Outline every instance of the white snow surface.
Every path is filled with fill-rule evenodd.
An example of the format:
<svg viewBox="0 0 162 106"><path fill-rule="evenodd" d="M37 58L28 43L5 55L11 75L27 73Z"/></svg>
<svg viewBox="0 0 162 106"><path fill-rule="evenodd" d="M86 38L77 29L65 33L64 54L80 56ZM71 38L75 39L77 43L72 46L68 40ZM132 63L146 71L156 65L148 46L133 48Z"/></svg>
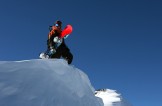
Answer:
<svg viewBox="0 0 162 106"><path fill-rule="evenodd" d="M71 65L68 65L67 62L62 59L32 59L34 60L14 61L0 61L0 106L115 106L117 105L112 105L112 103L108 103L111 105L104 105L102 101L102 100L95 96L95 91L93 87L92 87L87 75L85 73ZM118 101L116 102L120 102L119 98L115 98L114 97L113 102ZM109 96L110 97L112 97L111 92ZM112 99L107 102L111 102ZM119 105L122 106L126 106L124 105ZM105 97L108 99L110 98Z"/></svg>
<svg viewBox="0 0 162 106"><path fill-rule="evenodd" d="M133 106L131 105L126 101L122 98L121 94L117 93L116 90L106 89L101 89L96 91L95 92L95 96L101 98L103 100L104 106Z"/></svg>
<svg viewBox="0 0 162 106"><path fill-rule="evenodd" d="M36 59L36 60L14 61L4 61L0 62L0 106L102 106L102 101L99 101L94 95L94 90L90 83L90 82L86 74L85 74L81 71L73 66L69 66L66 61L65 61L61 59L56 60L44 59Z"/></svg>
<svg viewBox="0 0 162 106"><path fill-rule="evenodd" d="M102 98L103 101L105 105L111 105L115 102L120 102L121 100L120 96L119 98L120 94L116 93L114 90L106 89L102 89L104 90L96 91L96 94L94 94L98 97ZM110 99L107 99L108 98Z"/></svg>

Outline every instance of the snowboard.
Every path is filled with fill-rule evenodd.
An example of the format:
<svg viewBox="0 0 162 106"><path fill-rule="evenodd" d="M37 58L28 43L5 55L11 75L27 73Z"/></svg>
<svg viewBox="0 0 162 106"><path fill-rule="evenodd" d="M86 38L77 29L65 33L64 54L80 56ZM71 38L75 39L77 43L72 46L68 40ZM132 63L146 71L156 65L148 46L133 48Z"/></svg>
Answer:
<svg viewBox="0 0 162 106"><path fill-rule="evenodd" d="M59 36L60 39L65 39L71 34L73 30L72 25L69 24L64 28ZM42 52L41 54L40 52L39 58L44 59L49 59L50 58L47 54L46 52Z"/></svg>
<svg viewBox="0 0 162 106"><path fill-rule="evenodd" d="M62 38L63 38L72 33L73 29L71 25L67 25L62 31L59 37Z"/></svg>

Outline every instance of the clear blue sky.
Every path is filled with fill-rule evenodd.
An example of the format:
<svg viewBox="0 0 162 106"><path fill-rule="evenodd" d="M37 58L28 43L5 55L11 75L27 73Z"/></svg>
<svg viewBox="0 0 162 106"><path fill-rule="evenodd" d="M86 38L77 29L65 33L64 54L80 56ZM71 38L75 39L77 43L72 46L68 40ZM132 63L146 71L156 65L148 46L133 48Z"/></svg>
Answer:
<svg viewBox="0 0 162 106"><path fill-rule="evenodd" d="M63 20L63 26L70 24L73 26L73 32L66 41L67 44L74 56L74 60L72 64L81 69L87 73L93 85L96 89L103 88L108 88L117 90L131 103L135 106L162 106L162 82L161 84L162 78L162 1L158 0L92 0L25 0L1 0L0 3L0 61L8 61L32 59L37 59L40 52L45 51L46 49L46 43L48 30L48 26L53 24L58 19Z"/></svg>

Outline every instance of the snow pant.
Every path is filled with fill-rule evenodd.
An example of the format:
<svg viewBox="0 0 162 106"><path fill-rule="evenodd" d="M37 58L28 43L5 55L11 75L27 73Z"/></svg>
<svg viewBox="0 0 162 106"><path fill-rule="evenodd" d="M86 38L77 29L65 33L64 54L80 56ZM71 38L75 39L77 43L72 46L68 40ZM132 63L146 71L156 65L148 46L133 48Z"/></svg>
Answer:
<svg viewBox="0 0 162 106"><path fill-rule="evenodd" d="M67 59L68 64L72 64L71 63L73 59L73 56L69 49L65 44L66 43L62 43L56 50L56 54L55 52L51 57L52 58L60 58L63 57L66 61Z"/></svg>

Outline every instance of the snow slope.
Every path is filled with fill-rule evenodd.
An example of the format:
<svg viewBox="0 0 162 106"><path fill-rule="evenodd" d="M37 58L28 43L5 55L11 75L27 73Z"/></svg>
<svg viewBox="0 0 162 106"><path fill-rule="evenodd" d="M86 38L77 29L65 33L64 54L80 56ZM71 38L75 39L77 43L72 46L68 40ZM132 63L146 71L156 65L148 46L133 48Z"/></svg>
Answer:
<svg viewBox="0 0 162 106"><path fill-rule="evenodd" d="M92 87L87 75L80 70L76 68L73 66L68 65L67 62L61 59L49 60L51 59L34 59L36 60L16 61L0 61L0 106L101 106L105 105L101 102L103 101L94 95L95 91L93 87ZM116 106L114 105L113 105L110 102L110 106ZM108 101L111 102L113 101ZM120 105L123 106L125 105Z"/></svg>
<svg viewBox="0 0 162 106"><path fill-rule="evenodd" d="M36 60L19 61L13 62L0 62L0 106L102 106L102 102L97 99L94 95L94 89L92 88L88 78L87 75L78 69L72 66L70 66L63 60L41 60Z"/></svg>

